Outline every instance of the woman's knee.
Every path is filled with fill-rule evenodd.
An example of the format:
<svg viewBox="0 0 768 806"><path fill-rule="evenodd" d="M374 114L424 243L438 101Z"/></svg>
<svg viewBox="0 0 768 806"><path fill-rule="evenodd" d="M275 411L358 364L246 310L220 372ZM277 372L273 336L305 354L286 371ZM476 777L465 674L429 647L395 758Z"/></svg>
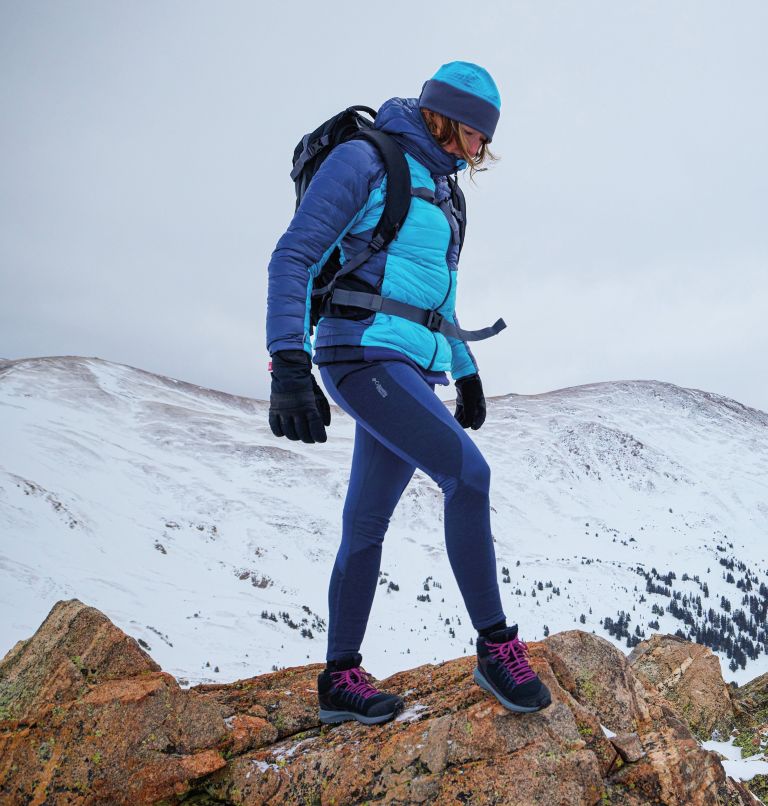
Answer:
<svg viewBox="0 0 768 806"><path fill-rule="evenodd" d="M345 508L342 519L343 527L343 537L353 542L356 548L381 545L389 525L390 519L387 515L358 509Z"/></svg>
<svg viewBox="0 0 768 806"><path fill-rule="evenodd" d="M461 482L479 491L488 494L490 487L490 477L491 473L489 464L478 450L468 456L462 468L462 475Z"/></svg>
<svg viewBox="0 0 768 806"><path fill-rule="evenodd" d="M475 458L472 462L464 462L462 466L462 472L460 476L444 477L438 481L447 502L460 492L464 495L469 494L482 496L487 499L489 495L490 483L490 467L480 454L479 458Z"/></svg>

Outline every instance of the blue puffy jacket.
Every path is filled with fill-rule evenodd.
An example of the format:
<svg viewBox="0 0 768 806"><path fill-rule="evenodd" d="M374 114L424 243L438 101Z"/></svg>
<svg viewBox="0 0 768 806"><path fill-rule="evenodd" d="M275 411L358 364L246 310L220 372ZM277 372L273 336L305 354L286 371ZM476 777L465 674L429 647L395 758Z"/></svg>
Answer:
<svg viewBox="0 0 768 806"><path fill-rule="evenodd" d="M383 210L387 182L383 163L374 145L360 139L336 146L315 175L289 227L276 246L269 265L267 320L267 348L270 353L287 349L303 349L312 354L309 332L310 295L313 281L336 246L340 247L341 263L367 246ZM428 130L415 99L393 98L383 104L377 115L374 127L391 135L403 149L410 170L412 188L421 195L413 195L409 213L398 234L386 250L375 254L352 274L371 285L381 294L422 308L436 310L454 324L458 261L458 229L452 215L438 205L451 195L446 177L467 165L442 149ZM356 357L406 357L425 370L448 371L457 379L477 372L477 365L467 344L405 319L377 312L361 320L323 317L317 326L314 343L316 364Z"/></svg>

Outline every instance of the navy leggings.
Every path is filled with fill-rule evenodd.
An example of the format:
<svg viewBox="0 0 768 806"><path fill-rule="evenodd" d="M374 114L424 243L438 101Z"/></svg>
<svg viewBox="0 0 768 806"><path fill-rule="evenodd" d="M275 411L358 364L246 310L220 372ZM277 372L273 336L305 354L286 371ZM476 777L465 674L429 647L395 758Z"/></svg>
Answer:
<svg viewBox="0 0 768 806"><path fill-rule="evenodd" d="M434 392L434 388L417 369L402 361L325 364L320 370L323 382L332 399L357 422L349 487L344 507L342 538L330 580L327 660L337 660L360 651L378 581L383 539L393 512L416 467L431 477L444 493L445 541L449 560L473 626L478 630L504 620L496 572L495 555L491 533L489 496L490 468L477 447Z"/></svg>

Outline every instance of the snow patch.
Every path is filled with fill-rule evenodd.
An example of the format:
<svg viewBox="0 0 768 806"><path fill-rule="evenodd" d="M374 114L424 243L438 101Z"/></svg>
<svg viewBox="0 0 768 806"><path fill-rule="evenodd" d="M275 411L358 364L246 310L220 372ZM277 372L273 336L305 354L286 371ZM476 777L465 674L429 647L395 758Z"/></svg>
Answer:
<svg viewBox="0 0 768 806"><path fill-rule="evenodd" d="M759 774L768 776L768 762L763 754L759 753L745 758L741 757L741 749L733 743L733 736L727 742L710 740L700 744L704 749L717 752L726 758L721 763L727 775L737 780L747 781Z"/></svg>

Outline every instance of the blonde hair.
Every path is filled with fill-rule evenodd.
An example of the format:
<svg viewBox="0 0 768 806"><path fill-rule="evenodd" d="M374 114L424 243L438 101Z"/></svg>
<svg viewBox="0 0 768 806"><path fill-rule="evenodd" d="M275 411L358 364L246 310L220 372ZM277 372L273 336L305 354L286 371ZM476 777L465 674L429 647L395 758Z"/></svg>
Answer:
<svg viewBox="0 0 768 806"><path fill-rule="evenodd" d="M442 148L455 140L461 153L461 157L467 164L470 170L470 179L474 180L474 175L480 170L487 170L479 167L485 162L496 162L499 158L490 151L487 143L483 142L474 157L469 153L469 147L460 123L446 116L422 107L421 113L430 132Z"/></svg>

